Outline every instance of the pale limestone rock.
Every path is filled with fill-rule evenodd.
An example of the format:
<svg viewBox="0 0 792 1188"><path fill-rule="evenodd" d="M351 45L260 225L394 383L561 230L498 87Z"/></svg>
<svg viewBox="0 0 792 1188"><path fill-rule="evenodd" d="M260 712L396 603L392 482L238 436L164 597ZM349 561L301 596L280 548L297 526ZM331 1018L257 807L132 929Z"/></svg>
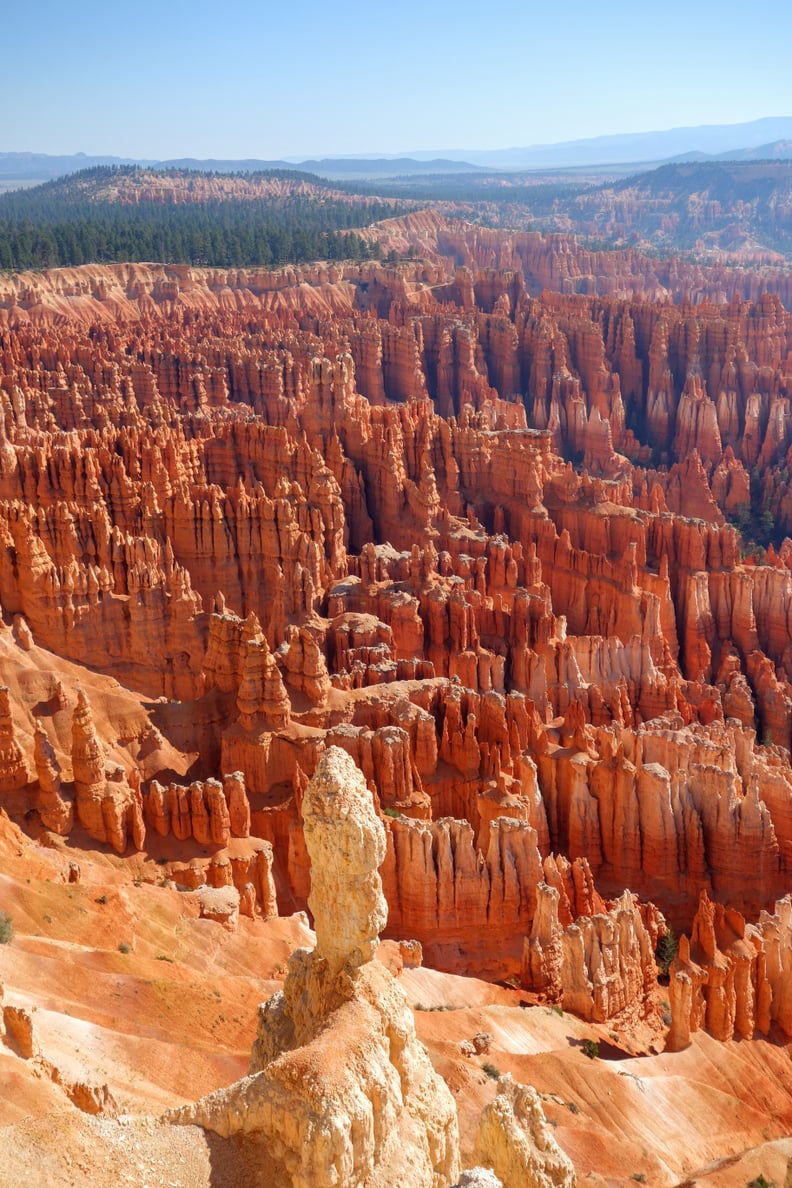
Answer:
<svg viewBox="0 0 792 1188"><path fill-rule="evenodd" d="M453 1188L503 1188L502 1182L491 1170L486 1168L477 1167L465 1171L461 1173L458 1183Z"/></svg>
<svg viewBox="0 0 792 1188"><path fill-rule="evenodd" d="M240 909L240 892L233 886L212 887L204 885L198 888L195 893L198 900L201 917L221 924L229 931L235 931L238 925Z"/></svg>
<svg viewBox="0 0 792 1188"><path fill-rule="evenodd" d="M485 1110L480 1121L476 1138L475 1153L481 1163L493 1169L505 1188L573 1188L577 1181L572 1163L559 1147L545 1118L538 1094L533 1087L514 1083L508 1074L499 1080L497 1096Z"/></svg>
<svg viewBox="0 0 792 1188"><path fill-rule="evenodd" d="M311 891L307 903L313 915L317 941L316 953L336 969L345 964L362 965L372 959L379 943L379 935L387 921L387 906L378 869L385 857L385 830L375 811L372 797L359 770L346 753L336 748L329 748L306 789L302 807L305 843L311 862Z"/></svg>
<svg viewBox="0 0 792 1188"><path fill-rule="evenodd" d="M293 953L283 990L261 1008L258 1035L252 1051L250 1076L168 1116L171 1122L200 1125L220 1135L254 1144L260 1163L259 1188L394 1188L446 1188L458 1175L458 1132L455 1105L446 1084L438 1077L415 1034L413 1017L401 987L382 965L371 960L387 915L377 867L385 855L384 831L361 773L345 753L330 747L305 791L302 808L307 845L312 865L311 903L317 936L316 950Z"/></svg>

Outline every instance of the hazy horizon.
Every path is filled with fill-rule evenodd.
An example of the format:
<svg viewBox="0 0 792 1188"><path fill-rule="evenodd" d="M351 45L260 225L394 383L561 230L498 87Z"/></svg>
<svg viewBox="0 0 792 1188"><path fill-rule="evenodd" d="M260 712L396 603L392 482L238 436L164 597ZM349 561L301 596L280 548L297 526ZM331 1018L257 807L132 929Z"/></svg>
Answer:
<svg viewBox="0 0 792 1188"><path fill-rule="evenodd" d="M399 14L355 0L340 0L332 6L309 0L300 7L232 0L220 10L206 0L173 0L165 7L146 0L128 7L83 0L76 8L44 0L36 8L35 28L17 5L4 18L4 81L14 109L0 144L3 151L141 158L301 159L364 154L389 155L511 148L666 129L747 122L792 109L787 78L792 9L780 0L768 0L758 21L745 25L737 3L708 0L697 6L670 0L659 13L616 2L605 19L593 4L570 0L560 22L545 7L509 0L486 12L469 0L430 2L417 12Z"/></svg>
<svg viewBox="0 0 792 1188"><path fill-rule="evenodd" d="M755 120L732 124L676 126L672 128L643 129L631 133L616 132L590 138L576 138L558 142L543 142L485 147L471 144L455 148L405 149L393 151L377 148L320 154L285 154L278 158L258 156L263 160L279 160L294 164L313 159L356 159L425 158L430 155L440 158L469 153L474 156L486 153L508 153L515 150L552 148L608 141L625 137L648 138L676 132L695 132L699 130L739 128L747 124L778 120L792 124L792 116L772 114L759 117ZM109 150L88 153L84 149L66 153L56 149L7 149L0 143L0 156L16 153L50 157L85 157L90 159L101 157L149 161L153 164L175 160L195 159L200 160L226 159L240 161L258 159L252 154L230 158L224 153L222 159L213 153L198 158L195 154L181 153L173 154L169 157L157 157L151 154L142 154L133 158L131 154L114 153Z"/></svg>

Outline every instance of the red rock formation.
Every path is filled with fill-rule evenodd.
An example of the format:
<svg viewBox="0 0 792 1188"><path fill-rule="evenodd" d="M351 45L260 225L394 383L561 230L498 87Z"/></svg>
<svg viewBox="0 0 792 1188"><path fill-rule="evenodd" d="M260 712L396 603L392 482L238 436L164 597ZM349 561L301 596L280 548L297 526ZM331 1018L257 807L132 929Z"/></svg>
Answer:
<svg viewBox="0 0 792 1188"><path fill-rule="evenodd" d="M658 904L677 928L689 927L702 889L752 918L789 888L792 867L792 617L792 547L777 541L765 564L742 563L736 522L766 517L792 530L792 498L787 471L792 320L776 297L717 304L650 300L685 288L684 272L650 273L640 297L624 298L639 257L601 258L553 237L474 230L416 214L391 230L431 240L436 259L399 268L322 266L270 274L122 266L0 280L0 603L17 624L1 641L20 664L39 665L44 649L104 671L150 698L140 722L94 725L84 699L75 710L73 769L77 822L99 842L142 845L142 818L186 871L181 842L224 851L251 834L270 841L284 892L299 906L307 893L307 861L298 805L325 747L341 745L360 768L391 829L385 877L394 933L418 938L432 958L504 975L519 969L523 940L536 927L552 949L556 930L535 922L538 884L558 890L558 927L566 931L580 914L599 918L625 888ZM6 718L14 805L34 806L51 827L68 828L68 676L33 699L15 677ZM596 1009L617 1012L639 999L638 924ZM578 982L592 979L612 925L580 926ZM211 877L236 888L246 911L265 894L249 869L230 874L219 860ZM33 707L52 745L36 734L38 789L29 787ZM165 752L172 744L186 757L177 771Z"/></svg>
<svg viewBox="0 0 792 1188"><path fill-rule="evenodd" d="M242 773L236 772L231 775L224 775L222 785L219 780L195 781L188 787L173 782L164 788L157 780L152 780L145 801L145 812L148 825L161 837L173 836L179 840L185 840L191 837L201 845L227 846L231 837L248 837L250 833L250 808Z"/></svg>
<svg viewBox="0 0 792 1188"><path fill-rule="evenodd" d="M45 827L63 836L68 836L73 825L73 808L61 795L61 771L53 748L41 722L36 720L34 755L34 760L39 787L36 806Z"/></svg>
<svg viewBox="0 0 792 1188"><path fill-rule="evenodd" d="M15 735L8 688L0 685L0 794L23 788L28 782L29 775L24 755Z"/></svg>
<svg viewBox="0 0 792 1188"><path fill-rule="evenodd" d="M748 924L740 913L712 902L703 893L694 922L691 940L681 937L678 953L670 967L670 996L672 1023L667 1042L668 1049L676 1051L689 1045L691 1033L704 1026L716 1039L727 1040L735 1036L748 1039L758 1032L766 1035L774 1022L788 1035L792 1035L792 995L789 988L792 975L792 904L788 896L776 903L774 915L763 911L756 924Z"/></svg>
<svg viewBox="0 0 792 1188"><path fill-rule="evenodd" d="M613 1019L634 1021L652 1011L657 977L653 946L633 897L627 892L604 912L591 916L582 916L564 928L559 921L559 892L545 883L538 887L538 902L530 937L526 939L523 954L522 983L581 1017L597 1022Z"/></svg>
<svg viewBox="0 0 792 1188"><path fill-rule="evenodd" d="M142 801L139 791L128 784L123 769L117 765L106 767L104 751L96 731L89 704L83 691L79 690L72 721L72 763L74 778L76 815L79 822L90 836L100 842L108 842L120 855L125 852L129 836L136 850L142 849L145 838Z"/></svg>

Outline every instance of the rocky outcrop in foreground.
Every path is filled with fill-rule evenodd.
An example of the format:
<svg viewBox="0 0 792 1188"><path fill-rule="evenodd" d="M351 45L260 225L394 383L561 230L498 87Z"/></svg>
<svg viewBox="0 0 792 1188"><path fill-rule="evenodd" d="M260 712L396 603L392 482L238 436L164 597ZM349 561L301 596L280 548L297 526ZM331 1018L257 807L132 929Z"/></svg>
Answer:
<svg viewBox="0 0 792 1188"><path fill-rule="evenodd" d="M348 756L332 747L324 756L302 799L305 835L312 865L311 907L315 920L317 943L314 951L298 950L291 958L284 989L261 1008L258 1037L252 1052L250 1077L168 1116L172 1122L198 1124L227 1138L237 1136L261 1148L261 1185L315 1188L337 1184L370 1188L408 1182L416 1188L437 1188L452 1183L458 1171L457 1119L453 1099L415 1036L412 1014L397 983L373 957L387 913L377 868L384 857L385 835L362 776Z"/></svg>
<svg viewBox="0 0 792 1188"><path fill-rule="evenodd" d="M262 1005L248 1078L166 1116L172 1124L195 1125L253 1146L260 1160L259 1184L274 1188L389 1188L399 1183L415 1188L449 1188L460 1170L456 1106L444 1081L433 1070L426 1051L416 1037L412 1013L397 981L374 957L388 913L378 869L385 855L385 834L360 771L342 750L327 749L303 795L302 812L312 878L309 904L315 920L316 948L293 953L283 990ZM498 1096L482 1117L477 1144L478 1160L493 1170L505 1188L570 1188L576 1182L572 1166L553 1139L536 1091L506 1078L500 1083Z"/></svg>
<svg viewBox="0 0 792 1188"><path fill-rule="evenodd" d="M573 1188L577 1181L572 1163L560 1149L545 1118L538 1093L532 1087L516 1084L508 1075L500 1079L496 1098L483 1112L476 1140L476 1156L498 1176L505 1188Z"/></svg>

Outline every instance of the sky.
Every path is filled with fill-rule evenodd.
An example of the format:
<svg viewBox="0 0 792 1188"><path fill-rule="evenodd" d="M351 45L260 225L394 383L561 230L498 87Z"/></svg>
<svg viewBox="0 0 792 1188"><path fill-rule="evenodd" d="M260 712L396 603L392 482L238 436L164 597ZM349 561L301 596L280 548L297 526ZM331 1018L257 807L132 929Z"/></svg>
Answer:
<svg viewBox="0 0 792 1188"><path fill-rule="evenodd" d="M692 125L736 123L772 115L792 115L792 4L787 0L767 0L753 6L726 0L666 0L661 4L567 0L466 0L379 4L374 0L136 0L32 0L31 5L8 4L0 26L4 102L0 125L0 150L163 159L181 156L267 159L418 150L491 149Z"/></svg>

